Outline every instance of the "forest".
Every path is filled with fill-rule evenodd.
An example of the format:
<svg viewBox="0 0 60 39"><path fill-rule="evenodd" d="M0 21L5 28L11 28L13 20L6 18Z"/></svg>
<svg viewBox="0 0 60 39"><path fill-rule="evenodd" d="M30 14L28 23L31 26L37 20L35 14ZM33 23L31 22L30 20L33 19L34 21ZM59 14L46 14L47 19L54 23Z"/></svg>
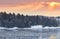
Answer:
<svg viewBox="0 0 60 39"><path fill-rule="evenodd" d="M57 27L58 25L58 24L55 18L53 17L44 16L40 15L30 15L32 16L20 14L18 12L17 16L15 13L11 14L12 13L7 14L7 12L0 12L0 27L5 27L12 28L13 27L26 28L30 27L34 25L42 25L43 27L47 26L52 27L52 26Z"/></svg>

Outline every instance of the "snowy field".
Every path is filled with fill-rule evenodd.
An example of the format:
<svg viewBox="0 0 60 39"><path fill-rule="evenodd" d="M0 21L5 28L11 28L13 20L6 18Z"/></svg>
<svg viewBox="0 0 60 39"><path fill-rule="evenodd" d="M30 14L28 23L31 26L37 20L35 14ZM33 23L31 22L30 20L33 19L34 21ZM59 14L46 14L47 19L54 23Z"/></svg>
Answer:
<svg viewBox="0 0 60 39"><path fill-rule="evenodd" d="M18 27L8 28L0 27L0 39L60 39L60 27L44 27L43 29L42 25L35 25L37 26L33 26L30 28L16 28Z"/></svg>

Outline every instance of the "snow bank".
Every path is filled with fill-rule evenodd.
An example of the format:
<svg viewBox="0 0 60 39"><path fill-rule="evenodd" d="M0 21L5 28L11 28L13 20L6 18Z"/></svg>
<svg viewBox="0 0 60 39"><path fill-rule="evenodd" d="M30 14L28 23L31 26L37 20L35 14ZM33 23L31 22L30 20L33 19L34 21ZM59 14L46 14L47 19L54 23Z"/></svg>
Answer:
<svg viewBox="0 0 60 39"><path fill-rule="evenodd" d="M60 29L60 27L51 27L45 26L47 27L42 27L42 25L33 25L35 26L31 26L31 28L22 28L14 27L12 28L0 27L0 30L5 30L3 29L12 30L24 29L29 29L36 30L47 29Z"/></svg>
<svg viewBox="0 0 60 39"><path fill-rule="evenodd" d="M60 27L49 27L47 26L43 28L48 29L56 29L60 28Z"/></svg>
<svg viewBox="0 0 60 39"><path fill-rule="evenodd" d="M14 28L9 28L9 30L15 30L20 28L17 27L12 27Z"/></svg>
<svg viewBox="0 0 60 39"><path fill-rule="evenodd" d="M6 29L8 28L3 27L0 27L0 29Z"/></svg>
<svg viewBox="0 0 60 39"><path fill-rule="evenodd" d="M41 29L42 27L42 25L35 25L30 27L33 29Z"/></svg>

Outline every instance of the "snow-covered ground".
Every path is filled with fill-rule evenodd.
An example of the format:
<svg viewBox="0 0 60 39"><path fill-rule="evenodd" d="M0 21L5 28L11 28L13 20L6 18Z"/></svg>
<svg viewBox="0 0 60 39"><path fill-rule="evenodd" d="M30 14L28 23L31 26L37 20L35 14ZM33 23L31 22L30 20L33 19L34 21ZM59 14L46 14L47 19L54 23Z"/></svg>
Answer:
<svg viewBox="0 0 60 39"><path fill-rule="evenodd" d="M0 39L60 39L60 27L49 27L45 26L47 27L42 27L42 25L33 25L35 26L31 26L31 28L20 28L16 27L10 28L0 27Z"/></svg>

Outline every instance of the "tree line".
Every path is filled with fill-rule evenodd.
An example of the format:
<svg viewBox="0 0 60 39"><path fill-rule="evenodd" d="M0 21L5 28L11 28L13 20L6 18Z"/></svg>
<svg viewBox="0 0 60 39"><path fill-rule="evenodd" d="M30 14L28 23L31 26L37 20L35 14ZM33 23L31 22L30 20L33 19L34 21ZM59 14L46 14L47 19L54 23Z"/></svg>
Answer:
<svg viewBox="0 0 60 39"><path fill-rule="evenodd" d="M6 27L10 28L14 27L25 28L31 27L33 25L42 25L43 27L47 26L51 27L52 26L57 27L58 25L57 20L56 22L56 18L55 20L54 17L40 16L42 15L38 16L40 15L32 16L30 16L26 15L26 16L22 14L17 13L19 14L16 15L15 13L11 14L12 13L7 14L6 12L0 12L0 27Z"/></svg>

